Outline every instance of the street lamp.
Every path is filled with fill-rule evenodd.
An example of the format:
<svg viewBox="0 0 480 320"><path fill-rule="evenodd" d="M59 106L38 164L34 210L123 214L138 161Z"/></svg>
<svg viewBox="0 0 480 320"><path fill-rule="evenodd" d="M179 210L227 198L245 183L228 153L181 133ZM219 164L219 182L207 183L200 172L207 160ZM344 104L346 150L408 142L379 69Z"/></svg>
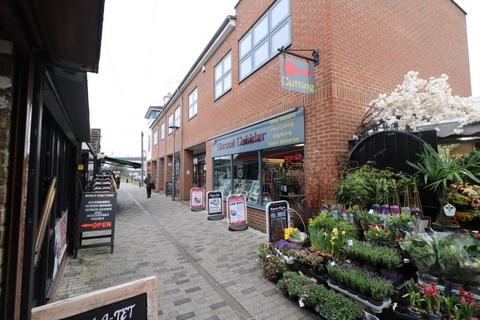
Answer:
<svg viewBox="0 0 480 320"><path fill-rule="evenodd" d="M179 129L179 126L173 125L172 125L168 128L173 130L173 158L172 162L173 166L172 175L173 186L172 195L172 201L175 201L176 187L176 174L175 155L176 152L175 147L175 134L177 129Z"/></svg>

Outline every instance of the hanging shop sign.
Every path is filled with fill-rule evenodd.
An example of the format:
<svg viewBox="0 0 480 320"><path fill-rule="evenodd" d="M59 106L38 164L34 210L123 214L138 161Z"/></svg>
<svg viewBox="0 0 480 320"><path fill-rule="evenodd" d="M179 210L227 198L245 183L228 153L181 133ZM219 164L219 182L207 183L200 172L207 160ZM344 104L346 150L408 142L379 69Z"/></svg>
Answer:
<svg viewBox="0 0 480 320"><path fill-rule="evenodd" d="M158 279L155 277L148 277L113 287L89 293L72 298L58 301L32 309L31 320L51 319L78 320L92 319L103 320L158 320Z"/></svg>
<svg viewBox="0 0 480 320"><path fill-rule="evenodd" d="M289 91L303 93L307 94L311 94L315 92L314 64L308 61L291 57L284 55L280 55L280 76L281 88Z"/></svg>
<svg viewBox="0 0 480 320"><path fill-rule="evenodd" d="M302 143L305 141L304 134L304 111L302 107L282 115L256 124L222 136L212 140L212 156L215 157L238 153L253 151L295 144Z"/></svg>
<svg viewBox="0 0 480 320"><path fill-rule="evenodd" d="M191 211L200 211L205 209L204 198L204 189L201 187L192 187L190 191L190 207Z"/></svg>
<svg viewBox="0 0 480 320"><path fill-rule="evenodd" d="M103 246L110 246L113 254L114 239L115 221L117 198L117 192L87 192L82 195L78 221L77 249L83 248ZM110 238L109 242L85 244L84 240L100 239L103 238ZM110 235L105 235L104 233L97 235L92 235L84 236L83 233L88 232L104 231L106 230L110 230Z"/></svg>
<svg viewBox="0 0 480 320"><path fill-rule="evenodd" d="M241 194L234 194L236 195L231 195L227 197L227 224L229 230L238 231L244 230L248 228L247 211L246 199L245 195Z"/></svg>
<svg viewBox="0 0 480 320"><path fill-rule="evenodd" d="M207 219L210 220L219 220L223 219L223 199L222 194L220 191L216 190L214 191L209 191L207 194Z"/></svg>
<svg viewBox="0 0 480 320"><path fill-rule="evenodd" d="M274 243L284 238L284 229L289 227L290 223L289 212L289 203L286 201L277 201L273 202L269 202L266 207L266 223L267 237L267 241Z"/></svg>

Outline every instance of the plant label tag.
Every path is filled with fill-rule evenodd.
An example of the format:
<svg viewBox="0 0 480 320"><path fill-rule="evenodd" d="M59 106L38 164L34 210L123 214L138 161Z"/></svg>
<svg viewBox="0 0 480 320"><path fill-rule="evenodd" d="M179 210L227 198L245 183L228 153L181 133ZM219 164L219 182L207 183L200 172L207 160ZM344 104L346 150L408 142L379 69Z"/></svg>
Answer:
<svg viewBox="0 0 480 320"><path fill-rule="evenodd" d="M370 215L374 213L374 210L372 209L371 208L368 212Z"/></svg>
<svg viewBox="0 0 480 320"><path fill-rule="evenodd" d="M349 247L353 246L353 240L349 239L348 241L347 239L347 243Z"/></svg>
<svg viewBox="0 0 480 320"><path fill-rule="evenodd" d="M331 266L335 266L336 262L335 264L335 261L331 261L330 264Z"/></svg>
<svg viewBox="0 0 480 320"><path fill-rule="evenodd" d="M298 303L301 308L303 308L305 305L303 301L303 299L299 299Z"/></svg>
<svg viewBox="0 0 480 320"><path fill-rule="evenodd" d="M453 217L454 216L456 212L456 207L451 204L447 203L443 208L443 210L446 216L451 217Z"/></svg>

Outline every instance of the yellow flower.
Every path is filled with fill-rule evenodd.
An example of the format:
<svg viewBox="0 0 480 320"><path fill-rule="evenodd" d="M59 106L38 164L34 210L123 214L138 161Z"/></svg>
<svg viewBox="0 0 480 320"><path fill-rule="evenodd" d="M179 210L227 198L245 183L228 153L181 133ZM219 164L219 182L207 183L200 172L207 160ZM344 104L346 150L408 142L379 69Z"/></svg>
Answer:
<svg viewBox="0 0 480 320"><path fill-rule="evenodd" d="M291 227L289 228L285 228L284 231L284 239L287 240L288 240L291 234L299 230L296 228Z"/></svg>

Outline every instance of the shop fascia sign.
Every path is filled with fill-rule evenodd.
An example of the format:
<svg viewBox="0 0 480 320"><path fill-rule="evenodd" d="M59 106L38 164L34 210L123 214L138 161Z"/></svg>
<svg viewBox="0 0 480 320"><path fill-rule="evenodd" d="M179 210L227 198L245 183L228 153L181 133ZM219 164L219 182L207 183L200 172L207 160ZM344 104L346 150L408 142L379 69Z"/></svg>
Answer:
<svg viewBox="0 0 480 320"><path fill-rule="evenodd" d="M215 157L238 153L260 150L295 144L304 143L304 108L300 108L279 116L239 130L217 138L212 141L212 156Z"/></svg>
<svg viewBox="0 0 480 320"><path fill-rule="evenodd" d="M300 59L294 58L284 55L280 55L280 78L281 88L288 91L302 93L307 94L311 94L315 92L315 87L314 64L308 61Z"/></svg>

